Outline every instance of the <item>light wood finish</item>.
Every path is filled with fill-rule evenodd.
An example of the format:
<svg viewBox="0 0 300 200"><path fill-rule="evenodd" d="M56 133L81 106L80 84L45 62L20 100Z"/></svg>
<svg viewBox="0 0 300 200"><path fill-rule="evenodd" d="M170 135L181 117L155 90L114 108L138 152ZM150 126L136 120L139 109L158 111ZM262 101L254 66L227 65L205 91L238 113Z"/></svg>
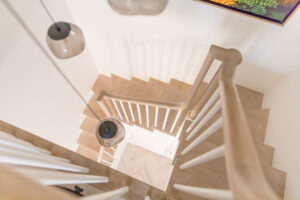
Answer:
<svg viewBox="0 0 300 200"><path fill-rule="evenodd" d="M176 131L170 133L170 122L174 121L175 117L175 111L169 108L177 108L181 106L183 112L178 123L176 125L175 131L183 120L189 110L191 110L190 117L193 119L203 107L208 99L218 86L221 78L227 77L231 77L223 80L232 81L233 70L227 70L234 68L241 60L240 54L236 50L230 49L224 49L216 46L212 46L208 55L193 86L188 85L172 79L169 84L163 83L151 78L148 82L133 78L130 81L113 75L115 89L110 92L106 90L100 94L98 98L116 99L141 104L140 109L142 124L138 124L137 106L133 104L132 109L136 122L132 123L134 117L128 116L130 123L147 128L146 119L146 111L145 106L149 105L149 126L161 130L164 125L167 133L175 135ZM255 91L239 86L232 85L235 89L234 98L240 98L239 103L239 109L243 109L244 115L248 118L249 124L249 129L254 138L253 148L257 150L259 154L256 158L258 163L262 165L262 171L264 171L266 178L278 195L282 197L284 191L285 173L271 167L274 152L274 148L264 144L263 143L269 110L261 110L263 95ZM185 174L178 170L178 166L184 162L209 151L224 143L223 136L227 132L220 130L205 141L200 145L185 156L176 155L175 168L171 181L171 185L179 181L183 181L185 185L195 184L195 186L216 188L219 189L231 189L232 182L227 182L226 168L224 159L220 158L189 170L185 171ZM202 82L214 59L221 60L223 64L213 78L209 84ZM173 198L193 199L194 197L179 194L178 191L170 190L169 195ZM219 112L210 119L208 123L199 130L200 134L222 114ZM123 109L119 102L118 107L125 122L125 113L129 113L129 107L126 102ZM158 127L153 127L154 123L155 109L150 106L163 106L159 109L158 118ZM179 150L185 148L188 144L181 139ZM167 109L170 109L169 114L169 119L164 121ZM185 132L181 135L185 138ZM233 191L234 195L237 191Z"/></svg>
<svg viewBox="0 0 300 200"><path fill-rule="evenodd" d="M50 187L45 187L29 178L25 177L9 168L9 167L4 165L0 165L1 176L0 177L0 199L6 200L13 199L24 200L33 199L54 200L52 199L61 200L73 200L78 199L74 195L62 191L56 188Z"/></svg>
<svg viewBox="0 0 300 200"><path fill-rule="evenodd" d="M226 159L227 171L231 190L233 193L235 199L240 199L251 200L256 199L260 200L267 199L280 199L270 186L267 181L263 172L250 129L236 88L232 81L236 66L241 62L236 58L236 62L233 62L234 59L227 60L223 63L223 67L221 72L219 81L221 93L222 107L224 122L224 138L226 146ZM239 57L238 55L232 55L232 57ZM233 54L237 54L239 53L231 52Z"/></svg>
<svg viewBox="0 0 300 200"><path fill-rule="evenodd" d="M226 94L228 104L224 112L224 104L222 113L223 117L227 119L224 131L220 130L211 136L186 155L182 156L178 154L190 144L183 139L187 136L185 130L191 122L187 121L184 126L181 141L177 152L174 169L168 191L168 195L175 199L190 199L188 200L200 199L191 195L177 191L172 188L173 184L175 183L206 188L229 189L233 192L234 199L277 199L278 196L283 197L285 180L286 173L271 167L274 150L272 147L263 144L264 135L268 114L268 110L261 110L262 94L255 92L243 87L238 87L238 91L232 82L232 78L234 70L232 70L240 61L240 56L238 52L234 50L228 50L213 46L204 65L211 62L214 58L223 61L223 65L209 84L195 108L193 115L196 116L203 106L222 80L229 84L227 90L231 89L231 93L224 92L224 87L221 94L224 98ZM212 150L224 143L223 139L229 131L228 124L232 124L230 132L235 132L235 137L231 136L230 144L226 138L225 142L226 146L226 160L221 158L184 170L180 170L179 167L183 163L211 150ZM199 130L199 134L205 130L221 115L218 112L206 125ZM250 149L254 150L254 156L251 155L254 160L248 159L248 154L253 152L240 151L241 147L248 149L250 139ZM248 132L247 139L242 144L235 141L236 138L243 142L240 136L244 136L244 131ZM250 122L248 130L238 128L241 122L247 127ZM271 198L265 198L264 189L269 193ZM241 168L237 169L240 159L244 162ZM224 114L229 110L234 118ZM256 139L251 145L252 133ZM228 161L228 151L231 153L231 161ZM234 150L228 150L233 144L236 145ZM239 100L231 102L231 97ZM252 169L251 165L255 165L254 170L249 174ZM255 154L255 149L259 152L259 156ZM256 173L258 173L258 179L254 178ZM258 188L260 184L264 184L262 188ZM244 177L251 173L251 177ZM234 183L235 190L231 190ZM249 115L249 121L245 118ZM236 178L231 177L234 173ZM263 174L263 170L266 177L266 179ZM267 185L269 181L271 186ZM230 166L227 162L231 162ZM230 110L228 105L231 105ZM244 114L249 111L249 114Z"/></svg>
<svg viewBox="0 0 300 200"><path fill-rule="evenodd" d="M3 131L13 135L18 138L31 143L36 146L47 150L51 151L54 156L65 158L70 160L73 164L89 168L90 171L89 174L109 177L110 182L105 184L92 184L96 187L103 191L109 191L126 186L129 186L129 192L124 197L133 200L139 200L144 198L144 196L148 194L152 199L159 200L166 200L166 195L163 191L156 188L140 181L101 164L79 154L66 149L58 145L41 138L28 132L13 126L5 122L0 121L0 131ZM2 177L2 172L1 170L0 183L0 194L6 194L6 190L5 192L2 193L2 189L4 190L8 188L8 186L2 187L1 183ZM13 180L10 182L2 182L5 185L16 186L17 183ZM30 189L26 190L33 193L31 195L36 193L35 197L39 197L38 191L34 191ZM69 199L64 196L61 198L55 198L55 195L50 197L53 199ZM37 198L29 198L30 196L23 196L25 197L29 197L24 199L35 199ZM34 187L29 184L35 190L40 187ZM19 195L15 192L17 187L14 188L15 195ZM41 199L47 199L46 197L44 198L38 198ZM15 199L23 199L21 197ZM11 178L14 176L8 176ZM26 187L22 184L25 189Z"/></svg>
<svg viewBox="0 0 300 200"><path fill-rule="evenodd" d="M126 147L122 157L117 168L119 171L129 175L136 178L141 181L154 186L164 191L167 187L169 176L172 170L172 160L156 154L147 150L134 145L128 143Z"/></svg>
<svg viewBox="0 0 300 200"><path fill-rule="evenodd" d="M95 134L94 134L87 132L82 132L82 133L78 139L77 143L81 145L85 146L96 152L99 152L101 146L100 146L99 142L98 142L96 137Z"/></svg>

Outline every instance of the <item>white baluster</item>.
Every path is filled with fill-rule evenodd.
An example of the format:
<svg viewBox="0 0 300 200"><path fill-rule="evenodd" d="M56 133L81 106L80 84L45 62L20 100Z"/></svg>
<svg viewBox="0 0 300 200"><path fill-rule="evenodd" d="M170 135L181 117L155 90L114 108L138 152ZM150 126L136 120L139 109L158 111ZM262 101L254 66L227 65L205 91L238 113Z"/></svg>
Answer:
<svg viewBox="0 0 300 200"><path fill-rule="evenodd" d="M135 122L135 119L132 108L132 103L130 102L129 103L128 102L129 108L133 122Z"/></svg>
<svg viewBox="0 0 300 200"><path fill-rule="evenodd" d="M182 110L178 110L177 113L175 120L173 122L172 126L170 130L170 133L172 133L175 127L175 125L176 125L179 118L181 114Z"/></svg>
<svg viewBox="0 0 300 200"><path fill-rule="evenodd" d="M181 152L181 155L183 155L190 151L191 150L195 147L200 143L202 142L207 138L214 133L223 126L223 122L221 117L212 124L199 136L190 144Z"/></svg>
<svg viewBox="0 0 300 200"><path fill-rule="evenodd" d="M117 111L118 115L122 121L123 119L123 118L116 103L116 100L113 99L112 101L115 109Z"/></svg>
<svg viewBox="0 0 300 200"><path fill-rule="evenodd" d="M167 108L164 121L163 124L163 125L162 129L165 130L165 128L168 118L170 110L171 109Z"/></svg>
<svg viewBox="0 0 300 200"><path fill-rule="evenodd" d="M19 165L44 168L62 170L76 172L89 172L89 169L84 167L63 162L46 158L42 156L22 155L15 153L0 151L0 163L2 163L14 165Z"/></svg>
<svg viewBox="0 0 300 200"><path fill-rule="evenodd" d="M214 149L193 159L185 163L180 166L180 169L186 169L194 166L197 165L213 160L224 156L225 154L225 145L221 145L221 146Z"/></svg>
<svg viewBox="0 0 300 200"><path fill-rule="evenodd" d="M150 106L146 105L146 120L147 126L149 129L149 107Z"/></svg>
<svg viewBox="0 0 300 200"><path fill-rule="evenodd" d="M156 105L155 110L155 119L154 126L157 127L158 115L158 109L159 109Z"/></svg>
<svg viewBox="0 0 300 200"><path fill-rule="evenodd" d="M178 190L182 191L195 196L208 199L215 200L233 200L233 195L231 191L227 190L217 189L205 188L186 186L187 185L174 184L174 188Z"/></svg>
<svg viewBox="0 0 300 200"><path fill-rule="evenodd" d="M140 125L142 125L142 120L141 116L140 105L139 104L135 104L137 105L137 108L139 120Z"/></svg>
<svg viewBox="0 0 300 200"><path fill-rule="evenodd" d="M3 136L11 137L15 138L15 136L11 134L1 131L0 130L0 135L5 135Z"/></svg>
<svg viewBox="0 0 300 200"><path fill-rule="evenodd" d="M104 112L107 117L110 117L111 115L107 107L104 103L103 101L98 101L98 103L101 108Z"/></svg>
<svg viewBox="0 0 300 200"><path fill-rule="evenodd" d="M1 144L5 145L21 149L28 150L28 151L41 152L47 154L51 154L51 152L41 148L37 147L30 143L14 137L7 136L3 134L0 134L0 146Z"/></svg>
<svg viewBox="0 0 300 200"><path fill-rule="evenodd" d="M17 167L13 167L13 170L17 171L19 173L23 174L23 175L33 179L38 182L44 185L53 185L74 184L80 184L99 183L106 183L110 181L107 177L91 175L72 173L63 172L54 170L40 169L31 168Z"/></svg>
<svg viewBox="0 0 300 200"><path fill-rule="evenodd" d="M218 97L219 99L220 93L220 91L218 87L216 90L206 103L204 107L201 110L193 121L191 125L186 129L186 132L190 132L203 116L211 106L213 103L214 102L215 102Z"/></svg>
<svg viewBox="0 0 300 200"><path fill-rule="evenodd" d="M122 101L119 101L123 112L125 116L127 123L129 123L129 119L127 113L125 109Z"/></svg>
<svg viewBox="0 0 300 200"><path fill-rule="evenodd" d="M90 195L85 197L79 198L82 200L114 200L118 199L129 191L129 187L127 185L126 187L122 187L122 188L111 191L98 194L92 195Z"/></svg>
<svg viewBox="0 0 300 200"><path fill-rule="evenodd" d="M109 153L105 151L103 151L103 153L112 158L114 158L112 157L114 156Z"/></svg>
<svg viewBox="0 0 300 200"><path fill-rule="evenodd" d="M35 157L39 158L41 157L54 160L65 162L70 162L69 160L59 157L53 156L49 154L46 154L41 152L31 151L24 149L22 149L6 145L2 144L0 144L0 151L4 152L13 153L21 155L35 156Z"/></svg>
<svg viewBox="0 0 300 200"><path fill-rule="evenodd" d="M149 196L145 196L144 200L151 200Z"/></svg>
<svg viewBox="0 0 300 200"><path fill-rule="evenodd" d="M188 135L186 139L187 141L191 139L207 122L219 111L221 107L221 103L219 99L216 103L208 112L202 119L189 135Z"/></svg>

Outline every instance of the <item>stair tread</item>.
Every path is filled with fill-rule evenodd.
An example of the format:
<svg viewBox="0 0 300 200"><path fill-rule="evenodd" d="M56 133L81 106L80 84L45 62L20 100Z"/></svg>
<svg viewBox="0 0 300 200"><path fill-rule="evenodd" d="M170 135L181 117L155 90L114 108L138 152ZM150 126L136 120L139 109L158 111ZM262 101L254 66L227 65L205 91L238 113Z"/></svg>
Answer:
<svg viewBox="0 0 300 200"><path fill-rule="evenodd" d="M89 148L86 147L82 145L79 145L76 151L78 153L83 156L90 158L92 160L98 161L97 160L98 156L98 152L94 151Z"/></svg>
<svg viewBox="0 0 300 200"><path fill-rule="evenodd" d="M100 74L92 87L93 92L97 94L98 92L102 90L111 91L112 89L112 84L111 77L110 77Z"/></svg>
<svg viewBox="0 0 300 200"><path fill-rule="evenodd" d="M191 185L193 183L200 187L199 184L205 183L202 178L202 176L193 175L189 176L185 171L189 171L204 170L203 167L210 169L210 170L214 168L214 165L222 166L226 168L224 160L218 159L199 165L193 167L189 169L183 171L177 168L179 165L198 156L211 150L223 144L223 134L221 129L209 137L199 145L198 145L184 156L179 155L181 151L204 130L219 117L215 115L200 132L193 137L191 141L187 142L186 143L185 138L188 134L184 131L192 121L186 121L183 130L181 141L179 146L177 152L176 158L178 158L176 162L174 167L173 176L170 183L174 183ZM274 152L274 148L270 146L263 144L263 141L259 140L256 140L255 143L261 163L267 179L276 193L282 197L283 197L283 193L285 180L285 173L279 170L272 167L272 163ZM256 115L262 116L262 113L266 115L268 113L268 109L264 109L266 110L256 111L251 113L252 117ZM214 171L214 173L219 173L218 179L224 175L221 168ZM186 178L190 184L184 182L183 180L185 176L190 178ZM226 188L229 185L226 185L224 180L222 187ZM257 132L259 128L265 129L265 127L259 126L256 128ZM255 120L251 121L250 119L250 128L252 123L256 123ZM213 185L207 185L203 187L210 187ZM193 199L193 197L188 196L189 199ZM175 191L171 187L172 193ZM218 187L214 184L214 188ZM263 121L259 123L265 123ZM215 181L217 181L214 176ZM222 177L225 179L227 177Z"/></svg>
<svg viewBox="0 0 300 200"><path fill-rule="evenodd" d="M166 90L164 94L164 100L172 102L185 102L187 99L189 95L192 88L192 85L179 81L175 79L171 79Z"/></svg>
<svg viewBox="0 0 300 200"><path fill-rule="evenodd" d="M122 96L129 96L130 94L131 81L129 80L113 74L111 76L112 86L112 90L113 94L116 94Z"/></svg>
<svg viewBox="0 0 300 200"><path fill-rule="evenodd" d="M251 130L253 134L254 139L263 143L264 143L266 130L269 116L270 110L271 109L260 109L256 110L245 110L246 116Z"/></svg>
<svg viewBox="0 0 300 200"><path fill-rule="evenodd" d="M101 146L98 141L95 134L92 134L88 132L83 131L79 137L77 141L77 143L96 152L99 152Z"/></svg>
<svg viewBox="0 0 300 200"><path fill-rule="evenodd" d="M107 116L105 114L104 112L99 105L97 99L98 95L94 94L90 100L89 103L89 105L93 110L99 118L103 118ZM97 118L93 112L87 107L86 107L84 111L84 114L91 117L96 118Z"/></svg>
<svg viewBox="0 0 300 200"><path fill-rule="evenodd" d="M251 110L252 109L260 109L262 106L263 100L263 96L265 96L261 93L250 89L243 86L237 85L237 89L242 103L244 108L247 109Z"/></svg>
<svg viewBox="0 0 300 200"><path fill-rule="evenodd" d="M92 134L96 133L97 126L99 122L97 119L90 117L86 116L83 122L82 123L80 128L84 131Z"/></svg>

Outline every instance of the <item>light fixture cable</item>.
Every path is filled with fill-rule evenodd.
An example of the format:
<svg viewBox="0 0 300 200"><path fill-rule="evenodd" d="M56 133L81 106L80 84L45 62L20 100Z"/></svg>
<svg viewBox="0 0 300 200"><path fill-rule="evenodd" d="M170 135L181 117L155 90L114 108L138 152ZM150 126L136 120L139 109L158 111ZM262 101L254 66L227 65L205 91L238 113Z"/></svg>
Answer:
<svg viewBox="0 0 300 200"><path fill-rule="evenodd" d="M36 44L54 67L58 72L64 79L73 90L79 97L82 101L92 113L99 121L101 121L100 117L97 114L88 103L74 85L70 80L63 72L58 65L54 60L49 54L33 33L19 15L16 11L8 1L9 0L3 0L3 2L6 7L11 13L15 18L28 34L30 37ZM52 16L51 19L53 19Z"/></svg>

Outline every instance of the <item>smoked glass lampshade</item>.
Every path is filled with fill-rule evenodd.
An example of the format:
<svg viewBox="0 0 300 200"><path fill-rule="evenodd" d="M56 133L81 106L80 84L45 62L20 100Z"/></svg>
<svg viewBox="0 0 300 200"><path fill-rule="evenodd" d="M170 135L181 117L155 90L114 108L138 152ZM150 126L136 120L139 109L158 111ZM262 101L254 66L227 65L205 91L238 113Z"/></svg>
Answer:
<svg viewBox="0 0 300 200"><path fill-rule="evenodd" d="M108 2L112 8L114 10L120 14L125 15L156 15L162 12L165 8L167 4L168 0L108 0Z"/></svg>
<svg viewBox="0 0 300 200"><path fill-rule="evenodd" d="M96 137L98 141L102 146L106 147L110 147L114 146L122 141L125 137L125 129L121 122L118 120L114 118L108 118L101 120L101 121L98 125L96 131Z"/></svg>
<svg viewBox="0 0 300 200"><path fill-rule="evenodd" d="M65 22L56 22L49 27L47 36L46 40L49 47L53 54L58 58L62 59L66 59L75 56L79 54L83 51L85 47L85 43L83 34L79 27L73 24Z"/></svg>

